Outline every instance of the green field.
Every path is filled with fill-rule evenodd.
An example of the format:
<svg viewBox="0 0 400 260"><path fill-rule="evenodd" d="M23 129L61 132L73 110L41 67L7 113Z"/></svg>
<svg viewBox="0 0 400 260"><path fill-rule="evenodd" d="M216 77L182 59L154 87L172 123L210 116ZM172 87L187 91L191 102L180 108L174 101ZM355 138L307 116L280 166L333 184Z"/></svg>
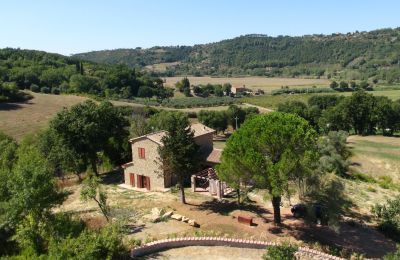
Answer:
<svg viewBox="0 0 400 260"><path fill-rule="evenodd" d="M282 95L277 95L273 96L271 95L257 96L247 97L243 99L242 98L243 102L253 104L259 106L269 108L273 108L271 109L277 108L278 104L288 101L301 101L306 103L310 97L317 95L335 95L330 93L316 93L314 94L304 94ZM376 90L378 91L373 91L367 92L377 96L385 96L393 100L396 100L400 99L400 90ZM337 92L337 95L349 96L354 92Z"/></svg>

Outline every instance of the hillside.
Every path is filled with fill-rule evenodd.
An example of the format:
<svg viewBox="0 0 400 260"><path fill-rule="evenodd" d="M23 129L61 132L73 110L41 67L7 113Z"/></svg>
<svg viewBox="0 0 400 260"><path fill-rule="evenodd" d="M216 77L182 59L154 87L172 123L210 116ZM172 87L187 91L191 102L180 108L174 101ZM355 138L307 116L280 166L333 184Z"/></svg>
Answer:
<svg viewBox="0 0 400 260"><path fill-rule="evenodd" d="M25 89L29 89L35 92L58 94L63 93L80 93L103 97L118 98L130 98L143 95L147 97L155 95L160 95L164 96L168 94L166 89L164 89L161 79L122 65L101 64L88 61L83 61L74 57L69 57L40 51L6 48L0 50L0 102L14 101L18 101L18 90Z"/></svg>
<svg viewBox="0 0 400 260"><path fill-rule="evenodd" d="M372 78L386 81L390 83L400 81L400 28L394 29L384 29L367 32L358 32L343 34L321 35L309 35L298 37L283 36L273 37L257 34L241 36L236 38L208 44L190 46L154 47L147 49L122 49L98 51L76 54L74 57L97 62L116 64L126 64L132 67L144 68L168 76L188 74L193 75L231 76L244 75L271 76L300 76L335 77L358 80Z"/></svg>

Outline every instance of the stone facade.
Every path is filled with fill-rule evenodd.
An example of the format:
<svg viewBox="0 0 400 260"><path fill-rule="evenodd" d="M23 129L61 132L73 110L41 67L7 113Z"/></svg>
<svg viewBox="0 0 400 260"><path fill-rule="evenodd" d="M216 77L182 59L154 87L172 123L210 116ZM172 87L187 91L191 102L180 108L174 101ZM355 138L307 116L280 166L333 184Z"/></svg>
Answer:
<svg viewBox="0 0 400 260"><path fill-rule="evenodd" d="M132 152L132 161L122 166L124 169L124 181L126 185L140 189L155 191L163 191L176 183L170 176L165 176L164 172L162 168L162 163L157 149L162 145L161 140L166 133L162 131L132 139L130 140ZM213 148L213 138L214 130L200 124L196 124L194 127L195 135L194 140L200 147L201 153L205 155L203 160L206 160L207 154L212 152Z"/></svg>

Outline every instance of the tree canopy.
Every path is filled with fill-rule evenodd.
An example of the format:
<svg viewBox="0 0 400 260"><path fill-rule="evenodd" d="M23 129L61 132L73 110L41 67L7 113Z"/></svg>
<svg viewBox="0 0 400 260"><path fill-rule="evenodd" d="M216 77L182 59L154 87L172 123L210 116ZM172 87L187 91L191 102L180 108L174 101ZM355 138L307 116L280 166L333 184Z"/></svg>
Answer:
<svg viewBox="0 0 400 260"><path fill-rule="evenodd" d="M194 132L190 128L190 124L187 117L181 113L173 112L175 113L171 113L165 128L168 134L161 139L163 145L159 147L159 152L162 163L162 167L165 174L177 179L181 194L181 199L182 203L186 203L184 188L185 183L196 168L197 164L197 159L199 147L194 140Z"/></svg>
<svg viewBox="0 0 400 260"><path fill-rule="evenodd" d="M243 180L247 181L251 179L257 187L267 188L272 197L272 202L274 209L274 220L278 225L281 221L280 214L280 209L281 197L287 189L289 182L303 178L307 174L310 161L314 159L317 155L316 145L317 137L316 131L309 125L307 121L296 115L276 112L259 115L253 117L248 120L229 138L227 142L221 158L221 164L217 169L220 178L230 184L232 183L237 186ZM230 175L233 168L233 173L235 175Z"/></svg>
<svg viewBox="0 0 400 260"><path fill-rule="evenodd" d="M109 102L103 102L98 105L92 101L85 101L85 102L74 106L69 109L65 109L61 112L50 122L50 127L60 139L62 143L75 155L76 155L86 164L90 163L92 169L95 174L98 175L97 165L99 158L98 153L104 152L111 161L116 164L122 163L126 159L129 154L129 150L127 146L127 141L129 133L126 128L128 127L128 121L120 110Z"/></svg>

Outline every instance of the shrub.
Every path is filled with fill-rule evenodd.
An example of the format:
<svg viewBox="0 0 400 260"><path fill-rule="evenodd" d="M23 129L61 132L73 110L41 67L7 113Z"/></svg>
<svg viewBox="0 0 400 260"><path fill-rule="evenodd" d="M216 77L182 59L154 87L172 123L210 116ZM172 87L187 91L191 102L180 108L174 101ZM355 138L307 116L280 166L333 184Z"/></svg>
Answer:
<svg viewBox="0 0 400 260"><path fill-rule="evenodd" d="M372 208L372 212L377 220L378 222L379 228L382 232L396 241L400 241L400 196L397 196L394 200L388 199L386 204L377 204Z"/></svg>
<svg viewBox="0 0 400 260"><path fill-rule="evenodd" d="M55 87L51 89L51 93L57 95L61 94L60 93L60 89Z"/></svg>
<svg viewBox="0 0 400 260"><path fill-rule="evenodd" d="M271 246L267 248L267 252L263 255L263 259L266 260L292 260L296 259L295 257L295 253L296 253L298 249L297 247L287 243L284 243L284 244L276 246Z"/></svg>
<svg viewBox="0 0 400 260"><path fill-rule="evenodd" d="M41 94L42 93L46 93L46 94L50 93L50 88L48 87L43 87L41 88L40 89Z"/></svg>
<svg viewBox="0 0 400 260"><path fill-rule="evenodd" d="M372 183L376 183L376 180L372 177L366 174L356 172L352 174L351 173L351 177L356 180L362 181L363 182Z"/></svg>
<svg viewBox="0 0 400 260"><path fill-rule="evenodd" d="M124 253L124 249L122 243L122 235L120 227L115 225L111 225L102 229L101 231L97 232L86 230L81 233L78 237L68 237L59 241L52 241L49 246L49 259L116 259Z"/></svg>
<svg viewBox="0 0 400 260"><path fill-rule="evenodd" d="M40 91L40 89L38 85L34 84L33 83L30 87L30 89L32 92L36 92L36 93Z"/></svg>
<svg viewBox="0 0 400 260"><path fill-rule="evenodd" d="M400 259L400 247L398 247L396 252L390 253L386 255L385 255L383 259L386 260L396 260Z"/></svg>
<svg viewBox="0 0 400 260"><path fill-rule="evenodd" d="M273 95L291 94L295 94L314 93L332 93L336 92L336 91L330 88L325 88L327 87L321 88L316 88L310 87L312 88L284 88L271 91L272 96Z"/></svg>

